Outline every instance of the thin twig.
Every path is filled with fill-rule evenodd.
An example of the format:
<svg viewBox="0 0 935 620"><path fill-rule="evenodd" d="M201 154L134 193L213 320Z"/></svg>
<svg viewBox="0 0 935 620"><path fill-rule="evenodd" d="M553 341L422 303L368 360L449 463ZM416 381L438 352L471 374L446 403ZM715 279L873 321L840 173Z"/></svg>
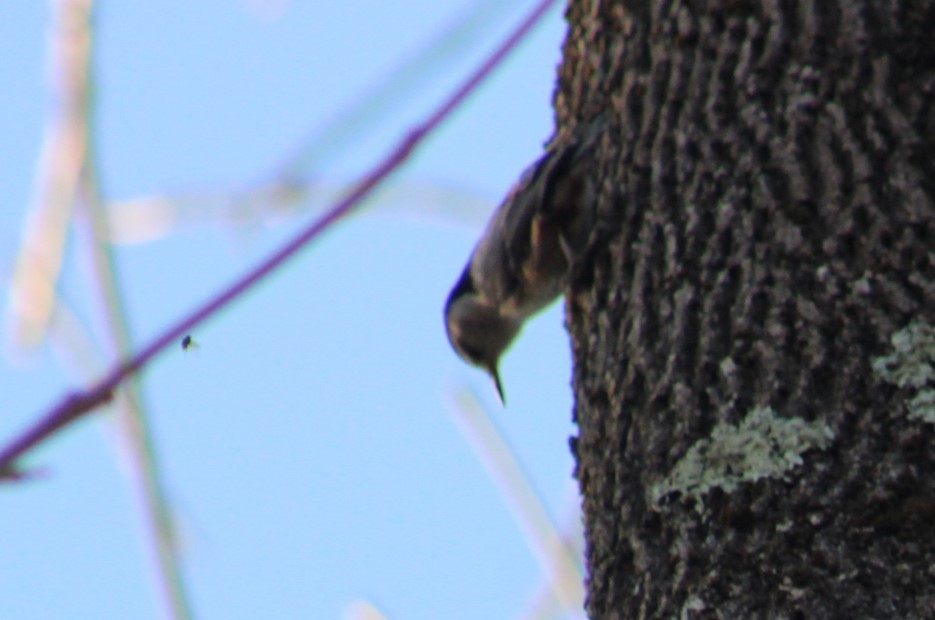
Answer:
<svg viewBox="0 0 935 620"><path fill-rule="evenodd" d="M187 620L193 616L182 571L174 525L163 483L156 450L150 431L140 383L137 376L129 376L116 400L120 411L127 423L124 427L129 446L134 472L142 497L146 521L155 548L158 565L157 577L173 620ZM112 350L124 355L132 351L129 325L110 247L107 219L98 185L96 160L93 136L89 135L86 142L87 150L81 186L81 203L86 211L90 226L89 253L94 280L103 304Z"/></svg>
<svg viewBox="0 0 935 620"><path fill-rule="evenodd" d="M385 78L364 92L356 95L353 103L347 105L321 129L307 135L271 177L274 185L308 183L317 171L322 156L334 157L335 153L346 148L362 135L371 130L376 122L400 106L405 99L421 89L428 78L450 64L463 49L474 43L485 30L489 31L494 20L517 4L518 0L486 0L476 4L414 52L411 58L388 72Z"/></svg>
<svg viewBox="0 0 935 620"><path fill-rule="evenodd" d="M452 409L457 421L462 424L476 443L475 452L485 465L507 502L526 537L528 545L536 555L549 583L550 591L565 610L572 613L580 612L584 605L583 576L571 546L564 540L510 449L484 409L475 393L466 389L457 391L455 405Z"/></svg>
<svg viewBox="0 0 935 620"><path fill-rule="evenodd" d="M135 355L121 362L97 384L86 391L69 394L37 423L0 452L0 478L9 473L17 471L16 460L29 450L110 398L113 393L124 380L144 367L154 356L256 284L352 209L379 184L400 166L429 134L462 103L539 21L557 0L541 0L535 8L493 53L481 65L428 119L405 135L396 148L367 174L357 187L331 209L271 256L191 314L170 327Z"/></svg>
<svg viewBox="0 0 935 620"><path fill-rule="evenodd" d="M52 82L61 102L49 122L50 127L37 177L37 200L30 212L11 290L11 328L20 344L35 344L48 330L62 302L56 290L73 204L83 205L91 227L89 248L93 275L105 308L112 355L122 355L131 351L125 315L108 248L104 243L106 223L98 187L92 126L94 118L94 0L57 0L53 5L53 26L50 41L50 56L55 68ZM183 620L190 617L178 559L171 533L169 514L148 435L137 381L131 380L117 398L120 412L128 422L130 449L159 563L156 574L174 619ZM74 417L47 418L35 428L40 433L54 433ZM0 468L0 478L36 477L30 472L22 472L14 461ZM87 407L95 401L73 401Z"/></svg>
<svg viewBox="0 0 935 620"><path fill-rule="evenodd" d="M486 32L521 0L484 0L478 2L419 48L405 61L363 92L356 95L330 120L301 139L272 171L263 174L261 181L245 187L207 188L137 197L108 204L114 243L133 243L152 240L169 232L178 222L222 217L227 221L243 222L256 217L272 204L280 215L287 209L314 198L316 212L346 191L323 182L319 175L325 159L331 159L372 131L375 125L384 121L410 97L445 70L469 48L476 46L481 34ZM450 195L436 202L450 206L465 199L459 193L441 188ZM423 203L433 203L420 194ZM438 185L428 191L439 191Z"/></svg>

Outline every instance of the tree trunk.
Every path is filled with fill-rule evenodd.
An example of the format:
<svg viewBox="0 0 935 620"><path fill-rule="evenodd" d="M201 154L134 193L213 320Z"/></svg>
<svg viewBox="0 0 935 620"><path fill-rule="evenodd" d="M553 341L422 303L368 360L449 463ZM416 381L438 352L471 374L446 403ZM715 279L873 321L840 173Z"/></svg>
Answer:
<svg viewBox="0 0 935 620"><path fill-rule="evenodd" d="M924 0L572 0L568 12L570 27L555 102L560 126L566 128L603 114L608 121L592 171L599 183L598 226L566 301L574 358L575 414L580 433L573 440L586 529L590 618L935 618L935 468L932 445L935 414L935 284L935 5Z"/></svg>

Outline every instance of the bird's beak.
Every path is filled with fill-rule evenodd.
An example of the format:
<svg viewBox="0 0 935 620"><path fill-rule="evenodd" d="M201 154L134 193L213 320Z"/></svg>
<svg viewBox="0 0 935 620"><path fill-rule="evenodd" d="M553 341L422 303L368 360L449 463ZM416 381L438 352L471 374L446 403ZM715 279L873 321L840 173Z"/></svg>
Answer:
<svg viewBox="0 0 935 620"><path fill-rule="evenodd" d="M496 366L493 366L487 370L492 379L494 383L501 405L505 406L505 397L503 389L498 370Z"/></svg>

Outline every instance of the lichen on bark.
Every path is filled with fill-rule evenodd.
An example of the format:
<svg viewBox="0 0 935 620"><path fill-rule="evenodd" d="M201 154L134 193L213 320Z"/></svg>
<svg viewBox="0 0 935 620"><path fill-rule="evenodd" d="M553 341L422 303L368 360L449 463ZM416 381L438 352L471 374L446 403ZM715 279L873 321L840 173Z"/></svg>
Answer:
<svg viewBox="0 0 935 620"><path fill-rule="evenodd" d="M800 418L781 418L769 407L755 407L739 424L719 423L712 431L709 437L700 439L677 461L670 474L663 480L651 486L650 497L657 505L671 493L694 499L699 510L703 507L703 497L716 487L730 494L745 482L755 482L764 478L788 478L792 470L803 463L803 454L810 449L827 447L834 438L834 432L820 420L808 422Z"/></svg>

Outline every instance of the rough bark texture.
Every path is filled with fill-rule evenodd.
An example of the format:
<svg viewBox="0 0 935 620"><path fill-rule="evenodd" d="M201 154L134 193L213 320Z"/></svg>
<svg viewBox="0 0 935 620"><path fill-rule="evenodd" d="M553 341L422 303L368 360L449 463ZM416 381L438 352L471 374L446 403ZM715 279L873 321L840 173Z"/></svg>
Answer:
<svg viewBox="0 0 935 620"><path fill-rule="evenodd" d="M567 14L570 25L555 103L563 129L605 113L609 124L593 169L600 186L598 236L568 296L568 322L573 342L577 437L573 439L586 526L588 578L587 610L591 618L935 618L935 474L933 425L909 416L909 401L921 384L898 386L873 369L874 358L893 353L892 334L914 321L935 324L935 6L923 0L572 0ZM719 424L738 424L755 408L771 407L779 418L824 422L835 435L829 446L802 451L802 464L785 473L702 493L673 491L658 499L651 492Z"/></svg>

